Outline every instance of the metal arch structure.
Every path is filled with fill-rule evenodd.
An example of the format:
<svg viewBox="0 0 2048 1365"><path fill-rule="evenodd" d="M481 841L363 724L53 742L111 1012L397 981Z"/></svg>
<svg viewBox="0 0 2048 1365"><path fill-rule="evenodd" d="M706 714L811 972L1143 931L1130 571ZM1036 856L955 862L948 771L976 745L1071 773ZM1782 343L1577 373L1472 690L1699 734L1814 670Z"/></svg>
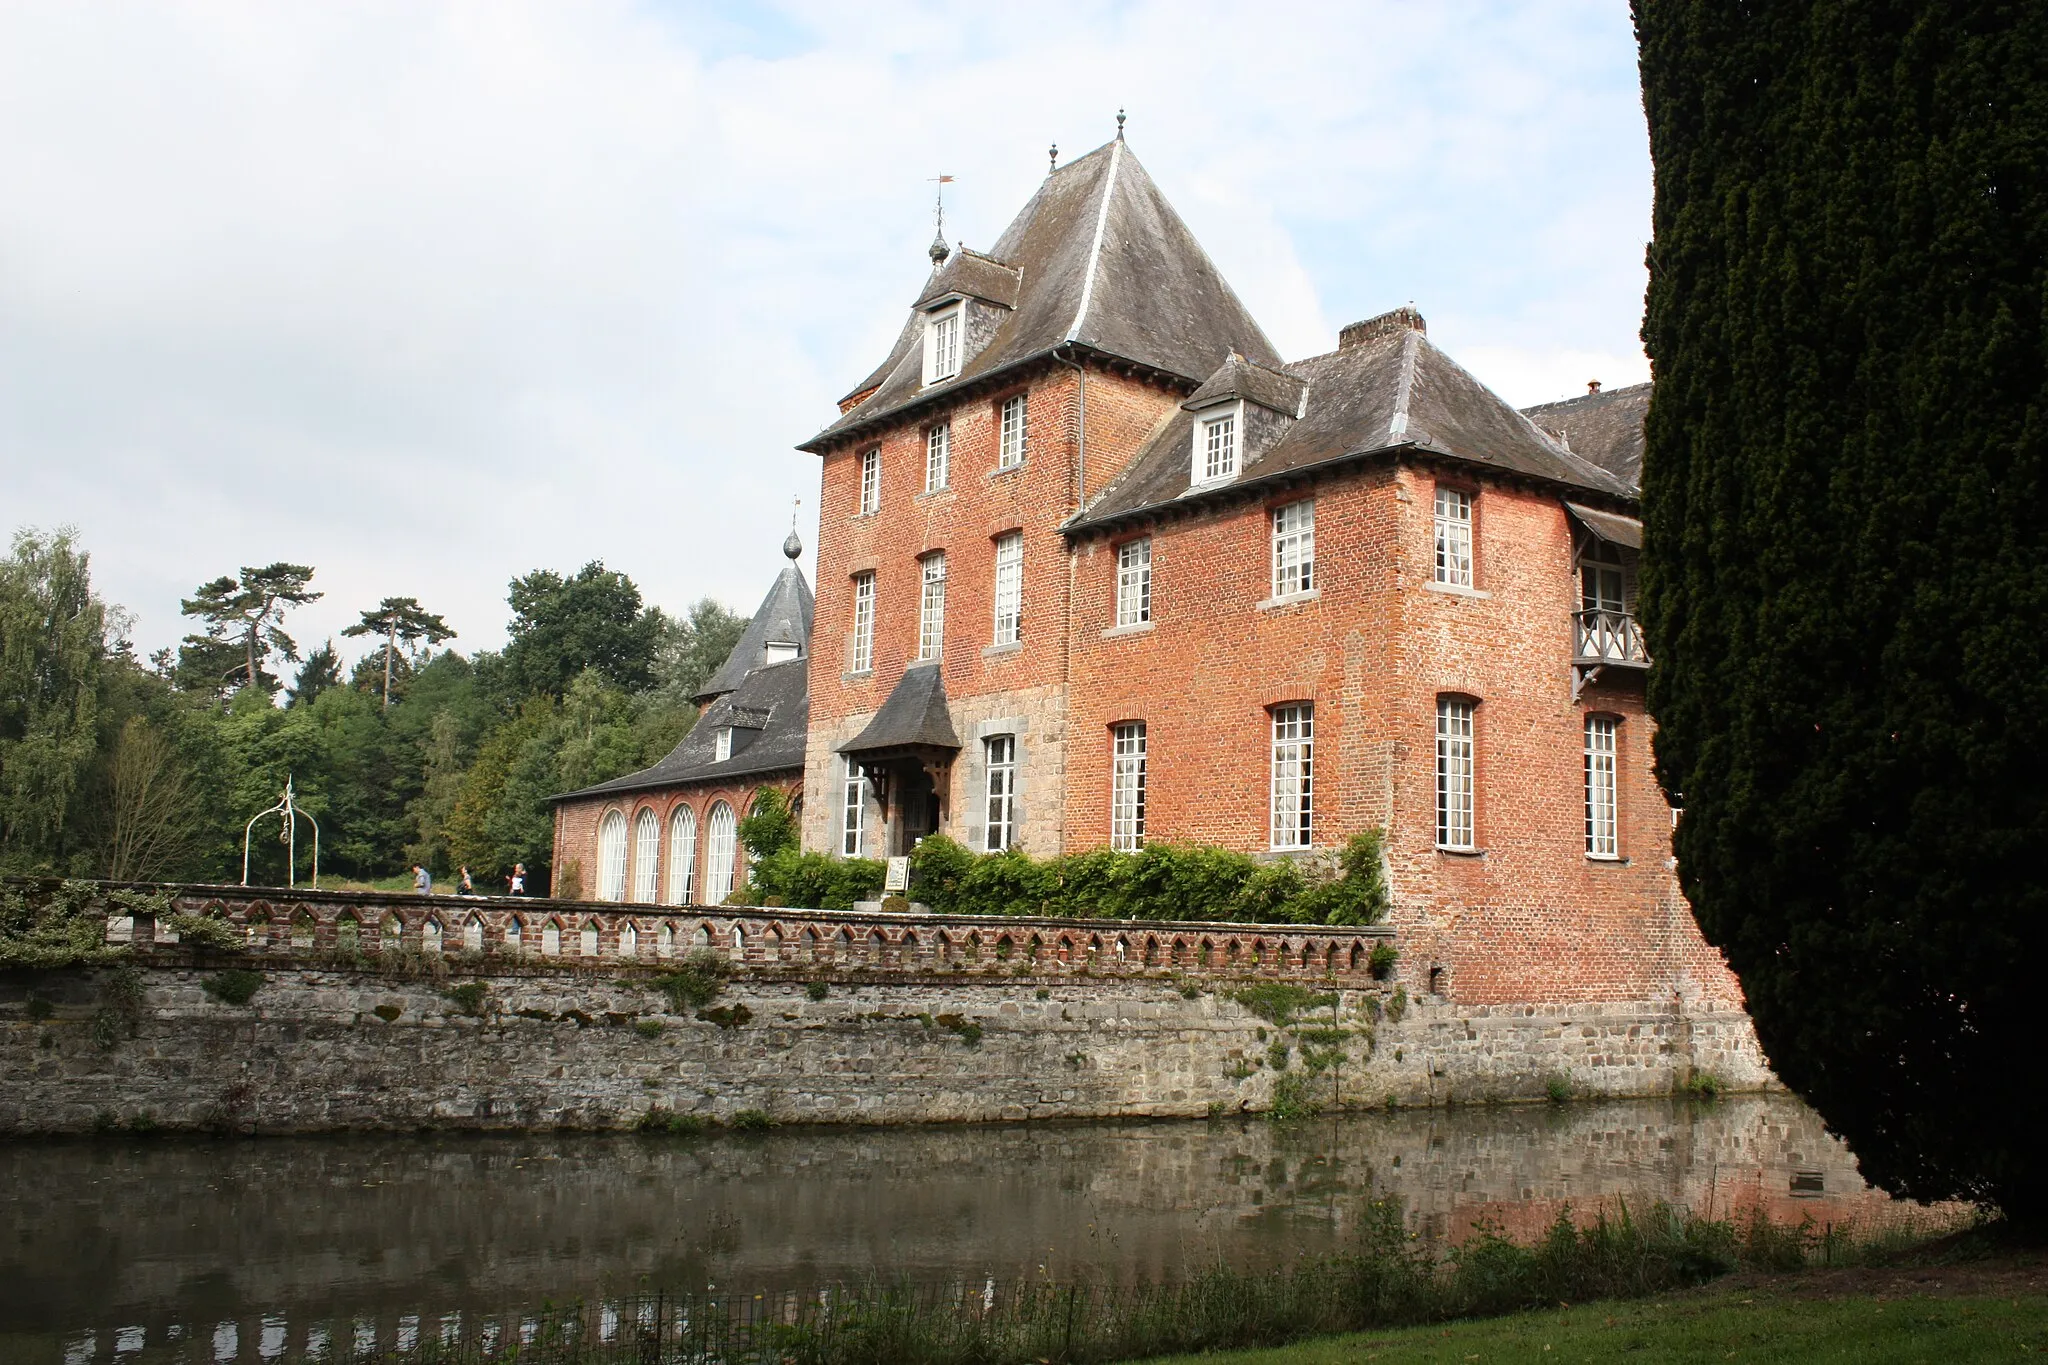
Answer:
<svg viewBox="0 0 2048 1365"><path fill-rule="evenodd" d="M312 889L318 890L319 827L317 820L297 804L292 777L288 776L287 783L278 803L257 813L245 826L244 854L241 884L248 887L251 843L254 825L267 816L275 814L281 817L280 841L287 844L287 886L296 887L296 823L303 818L313 829L313 844Z"/></svg>

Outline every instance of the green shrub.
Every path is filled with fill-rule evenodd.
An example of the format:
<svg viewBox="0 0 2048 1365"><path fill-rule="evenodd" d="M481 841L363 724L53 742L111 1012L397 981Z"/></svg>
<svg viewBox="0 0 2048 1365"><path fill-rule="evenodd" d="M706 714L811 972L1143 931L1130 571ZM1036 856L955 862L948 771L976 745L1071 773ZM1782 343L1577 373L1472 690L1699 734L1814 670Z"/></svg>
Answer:
<svg viewBox="0 0 2048 1365"><path fill-rule="evenodd" d="M202 987L206 994L223 1003L236 1006L246 1005L264 983L264 974L258 971L242 969L228 969L202 980Z"/></svg>
<svg viewBox="0 0 2048 1365"><path fill-rule="evenodd" d="M1563 1103L1572 1098L1572 1088L1568 1079L1560 1075L1552 1075L1545 1081L1545 1095L1551 1103Z"/></svg>
<svg viewBox="0 0 2048 1365"><path fill-rule="evenodd" d="M1288 1027L1307 1011L1334 1008L1339 1000L1334 992L1318 992L1292 983L1261 982L1231 991L1227 995L1255 1015L1278 1027Z"/></svg>
<svg viewBox="0 0 2048 1365"><path fill-rule="evenodd" d="M180 914L171 916L167 922L167 927L178 936L180 944L195 951L236 952L247 947L246 935L225 919L217 916Z"/></svg>
<svg viewBox="0 0 2048 1365"><path fill-rule="evenodd" d="M699 1116L678 1113L656 1104L641 1115L634 1125L636 1130L645 1133L661 1133L683 1136L701 1134L708 1126L706 1120Z"/></svg>
<svg viewBox="0 0 2048 1365"><path fill-rule="evenodd" d="M885 863L868 859L844 859L785 847L752 863L747 899L756 904L766 905L773 901L784 905L844 912L851 910L856 902L878 899L886 874Z"/></svg>
<svg viewBox="0 0 2048 1365"><path fill-rule="evenodd" d="M1370 952L1368 965L1371 976L1376 980L1384 981L1389 978L1399 958L1399 951L1391 944L1383 942L1374 945Z"/></svg>
<svg viewBox="0 0 2048 1365"><path fill-rule="evenodd" d="M108 912L105 905L96 903L96 889L89 883L68 880L46 894L0 885L0 968L53 969L118 961L128 950L105 943ZM167 910L168 898L161 898Z"/></svg>
<svg viewBox="0 0 2048 1365"><path fill-rule="evenodd" d="M749 814L738 822L737 837L754 860L765 859L780 852L796 850L799 842L798 827L786 797L778 789L762 787L756 791Z"/></svg>
<svg viewBox="0 0 2048 1365"><path fill-rule="evenodd" d="M821 1001L827 998L830 992L828 984L823 981L812 981L806 984L805 991L808 998L813 1001Z"/></svg>
<svg viewBox="0 0 2048 1365"><path fill-rule="evenodd" d="M960 1039L964 1046L970 1049L977 1048L983 1036L983 1028L980 1023L968 1020L959 1014L949 1013L936 1016L934 1022Z"/></svg>
<svg viewBox="0 0 2048 1365"><path fill-rule="evenodd" d="M633 1026L636 1032L645 1038L657 1038L664 1032L664 1025L661 1020L649 1019L641 1019L634 1021Z"/></svg>
<svg viewBox="0 0 2048 1365"><path fill-rule="evenodd" d="M673 1013L684 1014L708 1005L721 991L729 969L725 958L708 949L699 949L688 956L674 971L649 978L643 983L647 988L659 991L667 996Z"/></svg>
<svg viewBox="0 0 2048 1365"><path fill-rule="evenodd" d="M1340 856L1337 875L1314 875L1291 859L1264 860L1219 848L1186 844L1151 844L1132 854L1100 848L1040 862L1017 849L981 856L942 836L926 837L911 855L913 897L939 913L953 915L1015 915L1349 925L1375 922L1385 914L1387 899L1377 830L1353 836Z"/></svg>
<svg viewBox="0 0 2048 1365"><path fill-rule="evenodd" d="M738 1131L751 1132L765 1131L776 1126L775 1122L764 1110L748 1108L735 1112L730 1121L730 1126Z"/></svg>
<svg viewBox="0 0 2048 1365"><path fill-rule="evenodd" d="M472 981L449 988L444 994L466 1015L479 1016L483 1013L483 1005L488 993L488 986L485 982Z"/></svg>
<svg viewBox="0 0 2048 1365"><path fill-rule="evenodd" d="M1680 1093L1690 1097L1708 1100L1718 1099L1724 1088L1724 1083L1713 1072L1699 1071L1688 1077L1680 1087Z"/></svg>

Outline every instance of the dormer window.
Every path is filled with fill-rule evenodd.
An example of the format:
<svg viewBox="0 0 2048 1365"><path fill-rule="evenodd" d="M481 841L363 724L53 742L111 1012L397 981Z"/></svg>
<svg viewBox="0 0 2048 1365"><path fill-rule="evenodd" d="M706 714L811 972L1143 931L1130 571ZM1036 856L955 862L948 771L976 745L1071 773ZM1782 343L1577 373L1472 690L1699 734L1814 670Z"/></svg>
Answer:
<svg viewBox="0 0 2048 1365"><path fill-rule="evenodd" d="M927 317L925 343L924 383L928 385L957 376L961 371L962 349L963 303L956 301L947 306L933 311Z"/></svg>
<svg viewBox="0 0 2048 1365"><path fill-rule="evenodd" d="M1243 415L1243 403L1235 403L1197 414L1194 422L1192 484L1206 484L1235 477L1239 470Z"/></svg>
<svg viewBox="0 0 2048 1365"><path fill-rule="evenodd" d="M765 642L763 649L764 665L772 665L795 659L800 656L800 647L796 642L776 641Z"/></svg>
<svg viewBox="0 0 2048 1365"><path fill-rule="evenodd" d="M716 731L714 737L715 750L714 761L725 761L731 759L733 746L733 731L731 726L721 726Z"/></svg>

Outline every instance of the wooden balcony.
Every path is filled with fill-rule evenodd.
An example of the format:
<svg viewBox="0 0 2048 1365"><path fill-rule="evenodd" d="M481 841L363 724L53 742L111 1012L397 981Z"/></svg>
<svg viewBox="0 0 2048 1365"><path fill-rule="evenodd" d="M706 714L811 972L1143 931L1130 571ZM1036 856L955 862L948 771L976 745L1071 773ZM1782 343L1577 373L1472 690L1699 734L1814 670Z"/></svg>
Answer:
<svg viewBox="0 0 2048 1365"><path fill-rule="evenodd" d="M1608 668L1636 671L1647 670L1651 664L1638 623L1630 612L1595 609L1574 613L1573 697L1575 702L1583 688Z"/></svg>
<svg viewBox="0 0 2048 1365"><path fill-rule="evenodd" d="M1575 612L1575 641L1574 664L1581 667L1606 666L1643 669L1651 666L1639 626L1632 613L1595 609Z"/></svg>

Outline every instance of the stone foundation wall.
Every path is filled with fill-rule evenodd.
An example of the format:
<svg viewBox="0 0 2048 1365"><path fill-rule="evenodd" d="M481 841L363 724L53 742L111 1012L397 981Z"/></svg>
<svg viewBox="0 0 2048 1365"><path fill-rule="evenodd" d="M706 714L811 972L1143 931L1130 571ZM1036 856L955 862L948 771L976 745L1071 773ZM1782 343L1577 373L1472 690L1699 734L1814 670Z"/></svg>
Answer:
<svg viewBox="0 0 2048 1365"><path fill-rule="evenodd" d="M1350 982L1305 1024L1283 1029L1234 998L1242 989L1299 990L1284 983L1165 972L1048 977L1021 966L998 976L737 968L708 1007L678 1009L644 971L421 960L345 968L311 956L242 961L263 980L246 1004L227 1004L205 988L223 970L161 948L122 969L0 975L0 1133L76 1133L110 1125L268 1132L426 1128L623 1128L655 1109L729 1123L751 1109L780 1122L895 1123L1185 1115L1265 1110L1282 1084L1319 1103L1415 1105L1542 1098L1553 1076L1582 1096L1666 1094L1701 1070L1740 1090L1772 1083L1745 1016L1731 1011L1685 1014L1670 1004L1484 1007L1391 995L1391 985ZM1342 1057L1303 1087L1302 1055L1310 1046Z"/></svg>

